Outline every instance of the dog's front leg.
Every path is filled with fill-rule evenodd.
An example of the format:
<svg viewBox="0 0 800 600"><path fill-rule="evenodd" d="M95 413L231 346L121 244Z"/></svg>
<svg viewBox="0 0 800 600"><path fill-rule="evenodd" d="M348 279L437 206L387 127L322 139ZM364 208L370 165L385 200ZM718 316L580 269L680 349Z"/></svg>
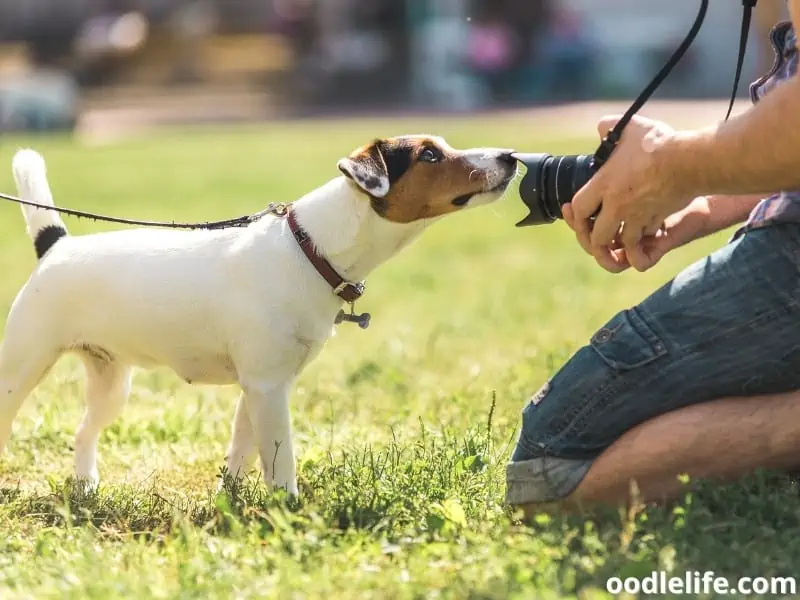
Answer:
<svg viewBox="0 0 800 600"><path fill-rule="evenodd" d="M297 495L298 491L289 402L290 382L264 383L250 383L243 386L247 412L250 418L259 454L261 459L264 479L268 489L272 490L273 486L286 489L290 494Z"/></svg>

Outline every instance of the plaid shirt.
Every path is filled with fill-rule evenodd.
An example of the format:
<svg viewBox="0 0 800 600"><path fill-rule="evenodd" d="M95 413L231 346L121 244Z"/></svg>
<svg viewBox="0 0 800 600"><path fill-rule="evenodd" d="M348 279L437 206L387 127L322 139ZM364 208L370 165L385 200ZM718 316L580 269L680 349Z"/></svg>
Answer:
<svg viewBox="0 0 800 600"><path fill-rule="evenodd" d="M750 89L751 100L755 103L776 86L796 73L798 65L798 53L796 47L796 35L790 22L781 22L773 28L770 38L776 56L772 69L764 76L751 84ZM779 222L789 222L800 223L800 190L791 190L778 193L767 197L760 201L751 212L743 229L751 229Z"/></svg>

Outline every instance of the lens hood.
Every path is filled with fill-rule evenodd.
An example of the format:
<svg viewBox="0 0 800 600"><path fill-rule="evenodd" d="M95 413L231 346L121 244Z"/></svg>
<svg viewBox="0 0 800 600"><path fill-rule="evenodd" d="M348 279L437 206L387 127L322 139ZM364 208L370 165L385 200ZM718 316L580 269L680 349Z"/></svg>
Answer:
<svg viewBox="0 0 800 600"><path fill-rule="evenodd" d="M527 170L519 185L519 196L529 210L529 214L515 225L518 227L524 227L534 225L553 223L558 218L546 212L546 205L540 201L540 190L542 169L545 163L552 155L545 153L518 153L514 152L511 156L524 165Z"/></svg>

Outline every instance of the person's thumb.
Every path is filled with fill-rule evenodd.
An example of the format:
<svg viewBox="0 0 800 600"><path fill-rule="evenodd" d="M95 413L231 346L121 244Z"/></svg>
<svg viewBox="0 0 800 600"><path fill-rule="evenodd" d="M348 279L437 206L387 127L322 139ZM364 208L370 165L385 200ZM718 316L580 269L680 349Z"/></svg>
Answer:
<svg viewBox="0 0 800 600"><path fill-rule="evenodd" d="M606 116L600 119L597 126L598 133L601 139L605 137L616 124L622 119L622 115L609 115L611 116Z"/></svg>

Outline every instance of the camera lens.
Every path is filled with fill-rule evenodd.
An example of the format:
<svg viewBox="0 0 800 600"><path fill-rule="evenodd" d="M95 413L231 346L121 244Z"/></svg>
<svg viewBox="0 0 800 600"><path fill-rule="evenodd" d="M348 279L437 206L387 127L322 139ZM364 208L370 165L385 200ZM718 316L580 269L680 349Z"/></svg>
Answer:
<svg viewBox="0 0 800 600"><path fill-rule="evenodd" d="M549 223L562 218L561 206L571 201L575 194L594 175L593 155L575 155L555 156L547 154L515 154L513 156L525 164L527 171L520 184L520 197L531 212L518 226Z"/></svg>
<svg viewBox="0 0 800 600"><path fill-rule="evenodd" d="M544 191L541 199L547 207L548 213L561 219L561 206L571 201L575 194L589 179L592 173L590 168L592 157L587 155L579 155L577 156L555 156L544 162L540 178L542 182L540 189Z"/></svg>

